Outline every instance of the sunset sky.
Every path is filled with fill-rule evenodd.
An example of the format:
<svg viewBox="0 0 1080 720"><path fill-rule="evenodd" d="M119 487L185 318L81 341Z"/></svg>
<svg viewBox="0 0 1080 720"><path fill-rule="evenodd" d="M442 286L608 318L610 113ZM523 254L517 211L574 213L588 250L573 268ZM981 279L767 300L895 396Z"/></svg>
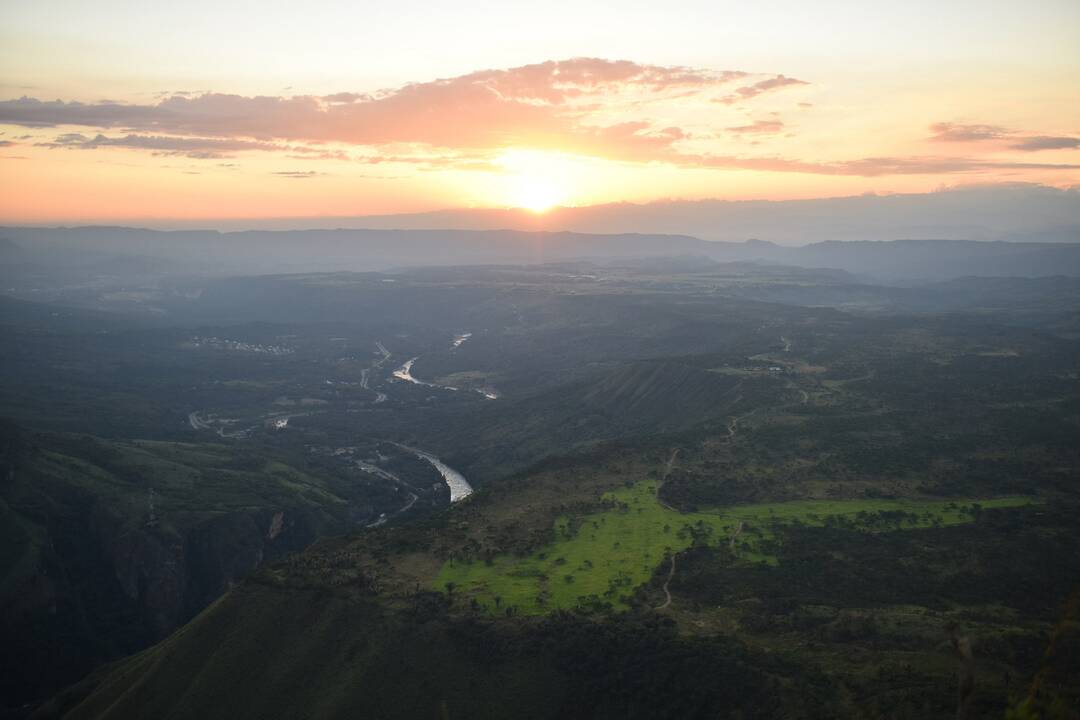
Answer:
<svg viewBox="0 0 1080 720"><path fill-rule="evenodd" d="M341 216L465 207L545 207L673 198L805 198L877 192L929 191L943 186L1020 180L1064 187L1080 185L1080 4L1077 0L913 2L824 1L820 2L476 2L194 2L5 0L0 9L0 223Z"/></svg>

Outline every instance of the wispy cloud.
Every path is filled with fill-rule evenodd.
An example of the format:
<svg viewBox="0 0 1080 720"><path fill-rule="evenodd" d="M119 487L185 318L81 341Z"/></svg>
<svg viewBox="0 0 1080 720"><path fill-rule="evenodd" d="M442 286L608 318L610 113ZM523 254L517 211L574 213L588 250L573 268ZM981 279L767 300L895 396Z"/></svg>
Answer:
<svg viewBox="0 0 1080 720"><path fill-rule="evenodd" d="M1080 138L1063 136L1028 136L1010 145L1011 148L1029 152L1043 150L1066 149L1075 149L1080 148Z"/></svg>
<svg viewBox="0 0 1080 720"><path fill-rule="evenodd" d="M733 93L715 100L724 104L733 104L752 99L760 94L790 86L801 85L807 85L808 83L798 79L785 76L781 74L737 89Z"/></svg>
<svg viewBox="0 0 1080 720"><path fill-rule="evenodd" d="M309 179L323 174L313 171L278 171L270 173L273 175L292 179Z"/></svg>
<svg viewBox="0 0 1080 720"><path fill-rule="evenodd" d="M1026 152L1033 152L1045 150L1075 149L1080 148L1080 138L1068 136L1055 136L1039 135L988 124L963 124L947 122L938 122L930 126L931 135L930 140L936 142L966 143L985 142L996 142L1004 148Z"/></svg>
<svg viewBox="0 0 1080 720"><path fill-rule="evenodd" d="M257 150L261 151L289 149L281 144L240 139L222 138L201 138L162 136L154 136L130 134L118 137L110 137L100 134L90 137L77 133L64 133L51 141L35 143L39 147L78 149L96 149L102 147L120 147L151 151L158 155L180 155L198 159L218 159L226 157L230 153Z"/></svg>
<svg viewBox="0 0 1080 720"><path fill-rule="evenodd" d="M758 134L775 134L783 131L784 127L784 122L777 120L758 120L748 125L735 126L726 128L728 132L739 134L749 133Z"/></svg>
<svg viewBox="0 0 1080 720"><path fill-rule="evenodd" d="M698 155L686 159L701 167L723 168L825 175L872 177L891 175L920 175L971 174L994 170L1073 170L1080 169L1080 164L1060 164L982 160L977 158L955 157L872 157L830 162L813 162L781 157L750 158L746 157L713 155Z"/></svg>

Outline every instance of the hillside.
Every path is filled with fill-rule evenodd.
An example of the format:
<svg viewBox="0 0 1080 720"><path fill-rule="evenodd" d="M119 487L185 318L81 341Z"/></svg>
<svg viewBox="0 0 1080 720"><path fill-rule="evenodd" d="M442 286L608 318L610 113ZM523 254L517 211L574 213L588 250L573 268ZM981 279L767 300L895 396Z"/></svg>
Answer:
<svg viewBox="0 0 1080 720"><path fill-rule="evenodd" d="M888 710L921 717L952 717L956 681L947 641L949 623L962 623L980 647L980 713L1002 705L1007 700L994 678L1009 672L1023 689L1037 670L1046 630L1057 621L1053 599L1068 591L1075 558L1064 575L1037 564L1038 557L1076 558L1075 508L1052 511L1028 500L957 499L919 504L852 501L816 506L776 503L740 512L738 526L749 544L732 554L727 531L703 535L693 515L677 555L665 555L660 526L653 537L632 530L621 539L627 553L651 553L655 574L613 586L625 605L621 613L585 598L568 607L553 604L559 588L582 583L525 571L527 562L546 562L580 575L579 562L601 567L598 545L583 559L560 543L586 541L593 527L621 521L641 526L634 506L653 501L652 493L607 504L601 494L665 469L664 462L624 446L536 470L427 522L325 542L263 570L202 613L194 622L150 650L100 671L37 711L37 718L169 718L344 717L429 718L504 717L855 717ZM930 581L910 586L875 554L909 543ZM529 576L551 584L551 599L529 609L506 590L492 600L495 577L514 583ZM1024 567L1025 589L986 606L1002 576ZM809 541L837 548L824 578L805 559L829 560L829 553L805 551ZM494 575L447 581L446 568L467 566ZM1046 692L1075 692L1073 685L1057 676ZM710 462L695 452L687 468ZM1007 565L993 564L1002 552L1012 553ZM859 583L858 596L836 584ZM1015 533L1011 544L1001 540L1005 528ZM630 538L655 538L643 544L627 545ZM873 651L874 667L859 661ZM767 547L773 561L756 559Z"/></svg>
<svg viewBox="0 0 1080 720"><path fill-rule="evenodd" d="M563 616L525 625L512 622L482 623L452 616L438 595L419 596L411 605L391 610L367 599L304 589L278 589L252 583L228 595L174 637L74 689L35 716L46 719L82 698L66 717L252 718L270 716L304 718L369 717L396 718L612 718L675 711L685 717L743 711L746 717L768 717L792 701L776 694L782 683L748 661L742 648L679 640L671 623L642 617L617 630L586 620ZM302 636L282 630L304 624Z"/></svg>
<svg viewBox="0 0 1080 720"><path fill-rule="evenodd" d="M588 387L583 396L584 404L603 413L611 423L635 423L662 432L691 426L712 418L723 416L735 398L735 392L738 381L730 376L719 375L691 366L668 362L642 363L636 363L607 374Z"/></svg>
<svg viewBox="0 0 1080 720"><path fill-rule="evenodd" d="M0 488L0 620L5 641L2 695L9 701L39 697L79 677L96 664L133 652L168 635L263 562L306 547L318 536L343 531L375 516L372 503L391 489L369 479L351 478L332 467L297 467L261 452L240 451L225 445L138 441L111 441L85 436L32 433L4 422Z"/></svg>

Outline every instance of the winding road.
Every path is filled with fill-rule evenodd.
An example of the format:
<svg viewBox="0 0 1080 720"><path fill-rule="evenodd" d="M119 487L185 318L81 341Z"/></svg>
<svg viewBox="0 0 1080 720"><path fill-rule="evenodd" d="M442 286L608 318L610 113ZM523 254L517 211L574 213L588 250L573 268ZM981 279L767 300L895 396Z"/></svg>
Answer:
<svg viewBox="0 0 1080 720"><path fill-rule="evenodd" d="M675 461L680 450L679 448L675 448L666 462L664 472L657 486L656 493L657 502L666 509L678 512L677 510L666 503L661 499L660 494L661 488L673 469ZM663 592L665 593L666 599L664 603L653 609L658 610L666 609L670 605L672 598L669 589L669 585L673 577L675 569L675 554L672 554L670 558L671 566L666 580L663 586Z"/></svg>
<svg viewBox="0 0 1080 720"><path fill-rule="evenodd" d="M654 608L656 610L662 610L668 608L672 601L672 597L669 588L670 583L673 577L675 571L676 555L672 554L670 557L670 569L666 580L662 588L666 598L662 604Z"/></svg>
<svg viewBox="0 0 1080 720"><path fill-rule="evenodd" d="M657 501L662 507L675 512L679 512L678 510L664 502L660 495L661 489L673 469L675 460L681 448L675 448L672 452L665 464L665 469L657 485L655 495Z"/></svg>
<svg viewBox="0 0 1080 720"><path fill-rule="evenodd" d="M389 515L383 514L375 521L367 525L368 528L377 527L383 525L391 519L408 511L415 504L419 497L415 487L404 481L396 475L376 466L357 460L356 465L362 470L392 482L397 486L405 488L410 498L404 506Z"/></svg>

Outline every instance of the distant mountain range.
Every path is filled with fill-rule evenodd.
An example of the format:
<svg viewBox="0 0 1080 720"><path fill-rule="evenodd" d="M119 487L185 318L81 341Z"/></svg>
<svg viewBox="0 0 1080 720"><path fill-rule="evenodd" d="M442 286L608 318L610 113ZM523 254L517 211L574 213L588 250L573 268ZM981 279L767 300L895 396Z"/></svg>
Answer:
<svg viewBox="0 0 1080 720"><path fill-rule="evenodd" d="M742 201L710 200L688 201L664 201L641 204L623 203L553 209L542 214L520 209L455 209L413 214L344 217L216 221L200 225L221 230L280 230L358 228L381 229L436 229L558 231L610 234L632 233L689 235L707 240L737 242L755 238L785 245L800 245L831 240L955 239L1024 242L1080 242L1080 190L1025 184L998 184L947 189L929 193L874 195L783 201L758 200ZM157 223L155 227L178 229L195 227L191 222Z"/></svg>
<svg viewBox="0 0 1080 720"><path fill-rule="evenodd" d="M940 280L968 276L1001 277L1080 276L1080 243L986 242L963 240L826 241L793 248L765 241L717 242L684 235L632 234L597 234L503 230L387 230L374 229L221 232L213 231L164 231L111 227L76 228L0 228L0 282L5 289L26 284L39 274L60 273L75 277L95 274L134 278L165 274L266 274L337 271L384 271L407 267L459 265L530 264L585 260L599 263L672 257L699 258L701 262L752 262L842 270L870 280L901 283Z"/></svg>

